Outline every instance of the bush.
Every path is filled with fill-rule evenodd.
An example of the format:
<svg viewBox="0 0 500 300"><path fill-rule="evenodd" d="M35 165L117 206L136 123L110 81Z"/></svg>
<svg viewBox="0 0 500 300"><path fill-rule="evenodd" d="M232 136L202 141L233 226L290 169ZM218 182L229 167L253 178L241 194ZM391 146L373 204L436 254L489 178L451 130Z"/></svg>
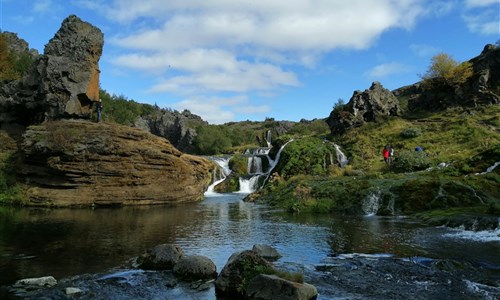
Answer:
<svg viewBox="0 0 500 300"><path fill-rule="evenodd" d="M422 170L426 169L430 166L430 162L425 152L423 151L414 151L405 150L401 151L392 165L395 171L404 172L410 172Z"/></svg>
<svg viewBox="0 0 500 300"><path fill-rule="evenodd" d="M421 77L426 81L433 79L439 79L443 80L447 84L451 85L458 84L462 84L468 80L473 74L473 65L469 62L465 62L460 64L454 60L451 56L445 53L441 53L436 55L432 58L432 62L425 74Z"/></svg>
<svg viewBox="0 0 500 300"><path fill-rule="evenodd" d="M401 132L400 136L407 139L417 137L421 135L422 133L422 132L419 128L409 127L411 128L407 128L402 132Z"/></svg>

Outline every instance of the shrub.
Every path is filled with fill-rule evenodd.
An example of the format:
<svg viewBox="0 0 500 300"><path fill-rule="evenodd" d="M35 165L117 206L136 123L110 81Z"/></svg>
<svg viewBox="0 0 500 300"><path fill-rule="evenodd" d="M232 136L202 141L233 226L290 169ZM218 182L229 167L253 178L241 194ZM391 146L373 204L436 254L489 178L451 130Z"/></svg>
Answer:
<svg viewBox="0 0 500 300"><path fill-rule="evenodd" d="M430 162L425 152L421 151L414 151L404 150L399 152L399 154L396 159L392 165L395 171L404 172L411 172L420 170L424 170L430 166Z"/></svg>
<svg viewBox="0 0 500 300"><path fill-rule="evenodd" d="M451 56L445 53L441 53L434 56L431 61L429 68L423 76L421 76L424 81L428 81L432 79L438 79L442 80L447 84L451 85L458 84L463 84L469 78L473 75L473 65L469 62L465 62L460 64L454 60Z"/></svg>
<svg viewBox="0 0 500 300"><path fill-rule="evenodd" d="M409 127L411 128L407 128L401 132L400 136L407 139L417 137L421 135L422 133L422 132L419 128Z"/></svg>

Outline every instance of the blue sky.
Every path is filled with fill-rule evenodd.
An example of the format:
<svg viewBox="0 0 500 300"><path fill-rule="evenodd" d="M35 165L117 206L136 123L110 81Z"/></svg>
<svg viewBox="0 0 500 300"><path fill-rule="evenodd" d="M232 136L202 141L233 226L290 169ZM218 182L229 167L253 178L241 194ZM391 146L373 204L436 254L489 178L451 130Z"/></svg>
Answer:
<svg viewBox="0 0 500 300"><path fill-rule="evenodd" d="M267 117L295 121L327 117L338 99L349 100L355 90L366 90L374 80L391 90L420 80L419 74L425 73L434 54L447 53L460 62L478 56L486 44L495 44L500 38L500 0L216 0L65 0L0 0L1 15L0 26L3 31L15 32L41 53L44 47L59 29L64 18L73 14L101 29L105 37L104 51L99 63L101 71L101 87L112 94L121 95L139 102L153 104L178 110L188 109L213 124L246 120L262 121Z"/></svg>

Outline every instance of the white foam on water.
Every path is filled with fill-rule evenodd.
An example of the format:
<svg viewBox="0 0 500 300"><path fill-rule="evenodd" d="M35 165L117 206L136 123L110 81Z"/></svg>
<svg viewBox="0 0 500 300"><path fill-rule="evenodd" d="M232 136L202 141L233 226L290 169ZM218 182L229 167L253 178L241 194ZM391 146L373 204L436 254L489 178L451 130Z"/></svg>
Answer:
<svg viewBox="0 0 500 300"><path fill-rule="evenodd" d="M344 253L346 254L341 254L337 256L337 258L342 259L361 258L369 258L373 259L384 258L390 258L395 256L393 254L383 253L370 254L362 253Z"/></svg>
<svg viewBox="0 0 500 300"><path fill-rule="evenodd" d="M452 231L443 235L444 237L470 240L478 242L500 242L500 228L496 228L495 230L486 230L480 231L466 230L462 228L453 228L449 230Z"/></svg>

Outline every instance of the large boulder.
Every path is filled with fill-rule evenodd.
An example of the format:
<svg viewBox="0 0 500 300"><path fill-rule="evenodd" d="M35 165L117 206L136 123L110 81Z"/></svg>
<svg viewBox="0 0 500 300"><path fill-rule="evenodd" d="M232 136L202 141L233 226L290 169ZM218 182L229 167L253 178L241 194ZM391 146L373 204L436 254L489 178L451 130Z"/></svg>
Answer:
<svg viewBox="0 0 500 300"><path fill-rule="evenodd" d="M266 271L273 270L273 268L271 264L263 258L251 250L245 250L245 251L234 253L228 260L228 261L221 271L215 282L215 285L217 294L235 297L242 297L244 294L248 283L252 278L261 273Z"/></svg>
<svg viewBox="0 0 500 300"><path fill-rule="evenodd" d="M19 171L28 186L26 193L29 205L75 206L167 204L202 200L206 189L211 181L211 174L214 164L205 158L184 154L175 148L166 140L139 129L115 124L97 123L81 120L58 120L28 127L22 139L22 165Z"/></svg>
<svg viewBox="0 0 500 300"><path fill-rule="evenodd" d="M327 120L327 122L333 134L342 133L351 128L360 126L367 122L377 122L381 117L394 116L400 116L402 113L398 100L390 90L386 89L378 82L373 82L370 88L362 92L360 91L355 91L349 102L340 110L333 110Z"/></svg>
<svg viewBox="0 0 500 300"><path fill-rule="evenodd" d="M283 300L307 300L316 299L318 294L316 287L307 283L300 283L287 280L274 275L261 274L250 280L246 289L246 295L249 299L270 300L278 299Z"/></svg>
<svg viewBox="0 0 500 300"><path fill-rule="evenodd" d="M162 244L156 246L149 250L139 258L138 262L140 268L144 269L161 270L168 270L173 269L175 265L179 262L184 255L184 253L181 247L177 245L169 244Z"/></svg>
<svg viewBox="0 0 500 300"><path fill-rule="evenodd" d="M174 274L184 280L188 281L205 280L214 279L217 275L216 266L212 260L207 257L199 255L194 255L190 256L186 256L180 259L173 269Z"/></svg>
<svg viewBox="0 0 500 300"><path fill-rule="evenodd" d="M104 41L103 33L96 27L80 19L72 14L63 21L60 29L45 47L44 54L39 56L33 63L25 76L21 80L0 83L0 125L7 124L21 124L26 126L48 120L57 119L66 117L89 118L92 108L92 102L99 100L99 69L98 62L102 53Z"/></svg>

